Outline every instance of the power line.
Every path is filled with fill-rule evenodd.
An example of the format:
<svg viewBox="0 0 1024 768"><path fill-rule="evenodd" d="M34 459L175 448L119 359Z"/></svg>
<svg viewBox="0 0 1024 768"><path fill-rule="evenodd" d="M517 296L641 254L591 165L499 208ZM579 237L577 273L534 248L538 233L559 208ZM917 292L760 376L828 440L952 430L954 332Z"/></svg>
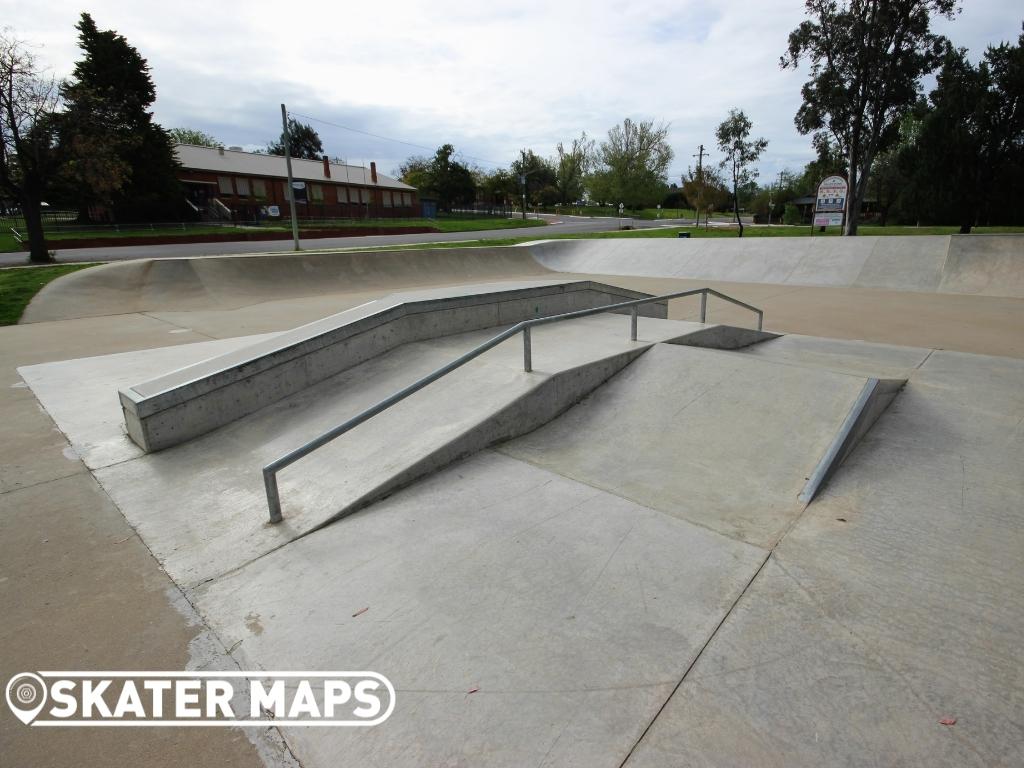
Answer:
<svg viewBox="0 0 1024 768"><path fill-rule="evenodd" d="M436 151L436 147L431 147L393 138L354 128L300 113L294 112L289 112L290 115L314 121L340 129L386 141L432 152ZM498 167L502 167L507 164L494 162L490 160L468 155L458 152L457 156Z"/></svg>

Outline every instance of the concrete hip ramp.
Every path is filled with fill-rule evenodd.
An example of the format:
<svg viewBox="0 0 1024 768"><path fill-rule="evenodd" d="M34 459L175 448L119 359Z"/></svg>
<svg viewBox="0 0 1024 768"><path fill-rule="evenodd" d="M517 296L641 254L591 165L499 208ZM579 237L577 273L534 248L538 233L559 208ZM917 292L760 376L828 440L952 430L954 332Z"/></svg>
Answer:
<svg viewBox="0 0 1024 768"><path fill-rule="evenodd" d="M904 291L1024 298L1024 235L949 235L937 236L790 237L651 239L634 238L542 241L525 245L544 268L569 273L655 277L804 286L852 287Z"/></svg>

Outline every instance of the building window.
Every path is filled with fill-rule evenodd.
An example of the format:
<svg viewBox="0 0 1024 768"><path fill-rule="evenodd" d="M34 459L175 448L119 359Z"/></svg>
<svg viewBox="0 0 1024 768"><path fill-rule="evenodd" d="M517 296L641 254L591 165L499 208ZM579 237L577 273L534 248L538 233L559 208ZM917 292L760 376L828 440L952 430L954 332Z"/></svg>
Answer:
<svg viewBox="0 0 1024 768"><path fill-rule="evenodd" d="M392 193L389 191L382 191L383 199L383 207L388 208L392 208Z"/></svg>
<svg viewBox="0 0 1024 768"><path fill-rule="evenodd" d="M261 179L252 179L252 192L253 196L264 201L267 197L267 193L265 181Z"/></svg>
<svg viewBox="0 0 1024 768"><path fill-rule="evenodd" d="M239 197L248 197L250 193L249 179L240 177L235 180L236 189Z"/></svg>
<svg viewBox="0 0 1024 768"><path fill-rule="evenodd" d="M402 205L406 207L410 207L412 205L411 194L407 192L402 192Z"/></svg>
<svg viewBox="0 0 1024 768"><path fill-rule="evenodd" d="M336 187L337 202L340 204L347 204L348 200L348 196L347 189L341 185Z"/></svg>
<svg viewBox="0 0 1024 768"><path fill-rule="evenodd" d="M219 193L223 195L232 195L233 193L232 181L230 177L226 176L218 176Z"/></svg>
<svg viewBox="0 0 1024 768"><path fill-rule="evenodd" d="M319 184L310 184L310 193L312 202L323 203L324 199L323 186Z"/></svg>
<svg viewBox="0 0 1024 768"><path fill-rule="evenodd" d="M360 188L359 191L360 204L367 205L369 202L369 190L364 188Z"/></svg>

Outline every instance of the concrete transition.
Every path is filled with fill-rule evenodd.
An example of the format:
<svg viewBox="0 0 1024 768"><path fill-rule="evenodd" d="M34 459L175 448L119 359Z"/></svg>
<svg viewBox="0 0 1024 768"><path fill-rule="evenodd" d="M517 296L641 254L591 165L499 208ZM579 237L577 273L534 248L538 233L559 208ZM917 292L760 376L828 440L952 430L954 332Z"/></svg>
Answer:
<svg viewBox="0 0 1024 768"><path fill-rule="evenodd" d="M886 236L776 238L608 239L542 241L526 246L542 265L555 271L588 274L676 277L703 280L809 286L843 286L901 291L950 293L1023 298L1024 294L1024 235L952 235L892 237Z"/></svg>
<svg viewBox="0 0 1024 768"><path fill-rule="evenodd" d="M29 305L21 321L27 323L134 312L180 312L190 310L227 310L294 297L325 296L341 293L375 299L398 288L469 284L508 279L557 279L561 273L655 277L797 286L852 287L898 291L1024 298L1024 234L833 238L638 238L540 241L516 247L489 247L369 252L286 254L158 259L109 264L74 273L47 285Z"/></svg>

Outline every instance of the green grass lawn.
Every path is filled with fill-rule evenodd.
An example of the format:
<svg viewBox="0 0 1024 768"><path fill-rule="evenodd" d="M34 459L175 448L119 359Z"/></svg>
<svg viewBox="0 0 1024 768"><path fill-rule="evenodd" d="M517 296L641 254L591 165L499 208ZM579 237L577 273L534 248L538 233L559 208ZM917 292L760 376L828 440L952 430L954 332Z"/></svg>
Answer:
<svg viewBox="0 0 1024 768"><path fill-rule="evenodd" d="M637 218L647 220L655 220L659 218L696 218L694 209L666 208L659 210L655 208L650 208L634 211L623 211L623 218ZM618 218L617 208L608 206L557 206L557 213L564 215L571 215L605 217ZM712 218L728 216L728 213L713 214ZM555 208L544 208L544 212L555 213Z"/></svg>
<svg viewBox="0 0 1024 768"><path fill-rule="evenodd" d="M440 217L436 219L377 219L300 222L300 230L339 227L370 228L429 227L440 232L483 231L487 230L545 226L545 222L534 219L527 220L480 216L476 217ZM48 241L52 242L68 239L147 237L169 237L210 234L244 234L255 230L268 231L290 232L290 223L285 220L281 222L266 223L261 226L207 226L199 225L151 227L147 226L112 228L68 228L60 231L48 230L46 236ZM0 253L18 252L24 249L5 225L0 230Z"/></svg>
<svg viewBox="0 0 1024 768"><path fill-rule="evenodd" d="M24 310L36 293L52 280L67 274L92 266L92 264L75 264L34 267L21 267L0 269L0 326L17 324Z"/></svg>

